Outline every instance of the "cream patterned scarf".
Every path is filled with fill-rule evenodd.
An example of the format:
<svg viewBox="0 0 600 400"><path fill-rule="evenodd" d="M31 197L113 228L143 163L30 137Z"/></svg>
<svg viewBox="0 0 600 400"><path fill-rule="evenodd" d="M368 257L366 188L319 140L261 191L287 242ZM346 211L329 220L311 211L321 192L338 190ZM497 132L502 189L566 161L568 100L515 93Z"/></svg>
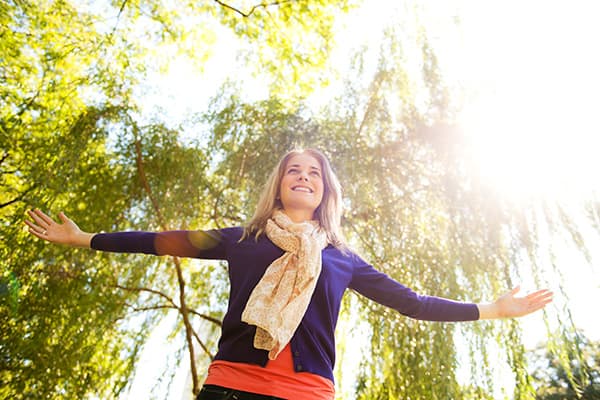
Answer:
<svg viewBox="0 0 600 400"><path fill-rule="evenodd" d="M320 229L318 222L314 221L294 223L281 211L275 211L271 219L267 220L266 233L271 241L285 252L282 256L272 262L250 296L242 315L242 321L257 326L254 342L254 348L268 350L270 359L275 359L290 340L305 314L322 268L321 250L327 245L327 234Z"/></svg>

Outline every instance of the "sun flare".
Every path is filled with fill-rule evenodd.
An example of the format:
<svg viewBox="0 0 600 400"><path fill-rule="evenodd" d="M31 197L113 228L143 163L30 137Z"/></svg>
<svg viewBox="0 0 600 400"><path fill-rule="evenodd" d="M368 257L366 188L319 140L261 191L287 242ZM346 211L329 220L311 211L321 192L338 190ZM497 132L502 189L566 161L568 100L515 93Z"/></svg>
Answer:
<svg viewBox="0 0 600 400"><path fill-rule="evenodd" d="M455 59L454 68L462 72L464 85L471 96L465 103L459 122L468 137L467 151L482 177L504 194L518 198L533 196L572 198L600 189L600 178L596 175L600 168L600 163L596 153L600 146L600 125L597 118L597 94L600 90L600 79L595 71L600 70L600 55L590 50L591 38L600 33L597 25L575 8L547 7L544 18L531 19L525 14L516 14L512 8L503 8L505 14L498 17L496 23L477 14L478 20L465 18L465 30L477 29L478 34L468 34L469 57ZM554 29L557 23L562 29ZM482 26L489 21L490 26Z"/></svg>

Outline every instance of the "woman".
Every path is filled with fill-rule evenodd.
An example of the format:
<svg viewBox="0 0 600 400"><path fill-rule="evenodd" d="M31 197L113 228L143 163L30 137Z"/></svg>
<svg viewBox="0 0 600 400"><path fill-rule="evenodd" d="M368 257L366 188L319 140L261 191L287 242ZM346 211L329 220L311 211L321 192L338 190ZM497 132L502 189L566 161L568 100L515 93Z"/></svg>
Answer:
<svg viewBox="0 0 600 400"><path fill-rule="evenodd" d="M205 383L197 400L228 399L334 399L333 371L335 356L334 331L343 294L348 287L373 300L412 318L435 321L465 321L523 316L542 308L552 300L552 292L541 290L520 298L515 297L518 287L490 304L463 303L436 297L419 295L375 269L345 246L340 230L342 201L340 185L326 157L315 149L291 151L283 157L269 178L257 206L256 212L245 228L237 227L206 231L126 232L94 234L83 232L61 212L61 225L39 210L28 212L33 221L26 221L30 232L37 237L51 242L106 251L140 253L227 260L231 285L228 309L224 317L218 352L210 366Z"/></svg>

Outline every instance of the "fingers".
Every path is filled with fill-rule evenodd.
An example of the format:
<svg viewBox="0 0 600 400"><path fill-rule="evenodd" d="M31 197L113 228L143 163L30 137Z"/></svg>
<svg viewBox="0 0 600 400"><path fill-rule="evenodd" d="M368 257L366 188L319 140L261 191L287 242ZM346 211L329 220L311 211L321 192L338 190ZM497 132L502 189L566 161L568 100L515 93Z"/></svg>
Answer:
<svg viewBox="0 0 600 400"><path fill-rule="evenodd" d="M67 223L71 221L70 220L63 212L60 212L58 215L60 219L63 223Z"/></svg>
<svg viewBox="0 0 600 400"><path fill-rule="evenodd" d="M30 210L28 211L28 215L32 218L39 227L44 228L45 228L51 224L52 220L46 215L42 212L40 210L36 209L37 210Z"/></svg>
<svg viewBox="0 0 600 400"><path fill-rule="evenodd" d="M545 306L553 301L553 292L547 289L544 289L531 293L521 299L525 302L525 315L529 314L544 308Z"/></svg>
<svg viewBox="0 0 600 400"><path fill-rule="evenodd" d="M508 318L524 316L537 311L543 308L553 300L553 292L547 289L541 289L523 296L517 296L517 294L520 290L520 286L517 286L498 299L498 303L502 309L501 315Z"/></svg>
<svg viewBox="0 0 600 400"><path fill-rule="evenodd" d="M48 240L49 240L47 230L35 224L28 220L25 220L25 224L29 227L28 231L35 236L41 239Z"/></svg>
<svg viewBox="0 0 600 400"><path fill-rule="evenodd" d="M548 304L549 303L553 300L553 292L547 289L542 289L530 294L525 297L525 299L531 303L540 303L544 305Z"/></svg>
<svg viewBox="0 0 600 400"><path fill-rule="evenodd" d="M39 217L42 220L48 225L50 225L54 223L54 220L42 211L38 209L35 209L34 211Z"/></svg>
<svg viewBox="0 0 600 400"><path fill-rule="evenodd" d="M41 234L44 230L38 226L34 224L28 220L25 220L25 224L29 227L29 232L37 236L37 234Z"/></svg>
<svg viewBox="0 0 600 400"><path fill-rule="evenodd" d="M54 223L54 220L47 215L42 211L38 209L36 211L41 218L47 223L49 224Z"/></svg>
<svg viewBox="0 0 600 400"><path fill-rule="evenodd" d="M553 292L548 289L541 289L534 292L530 293L525 296L520 296L516 297L515 295L520 291L520 286L513 288L509 293L512 297L523 299L529 302L542 301L551 300L553 296Z"/></svg>
<svg viewBox="0 0 600 400"><path fill-rule="evenodd" d="M548 296L554 294L548 289L540 289L535 292L531 293L526 296L526 298L531 298Z"/></svg>
<svg viewBox="0 0 600 400"><path fill-rule="evenodd" d="M39 232L31 228L30 227L29 232L32 234L37 237L41 239L48 240L47 233L45 230L41 232Z"/></svg>
<svg viewBox="0 0 600 400"><path fill-rule="evenodd" d="M24 222L29 228L29 232L37 237L42 239L49 240L48 231L55 223L56 225L55 221L39 209L26 211L33 221L27 220L27 218Z"/></svg>
<svg viewBox="0 0 600 400"><path fill-rule="evenodd" d="M24 220L25 224L29 227L29 231L32 233L35 233L42 232L44 229L36 225L28 220Z"/></svg>
<svg viewBox="0 0 600 400"><path fill-rule="evenodd" d="M539 298L534 301L529 303L529 308L531 311L529 312L534 312L543 308L553 300L551 295L548 297L543 297Z"/></svg>
<svg viewBox="0 0 600 400"><path fill-rule="evenodd" d="M546 304L536 304L538 305L533 305L528 308L524 314L525 315L527 315L535 312L545 307Z"/></svg>

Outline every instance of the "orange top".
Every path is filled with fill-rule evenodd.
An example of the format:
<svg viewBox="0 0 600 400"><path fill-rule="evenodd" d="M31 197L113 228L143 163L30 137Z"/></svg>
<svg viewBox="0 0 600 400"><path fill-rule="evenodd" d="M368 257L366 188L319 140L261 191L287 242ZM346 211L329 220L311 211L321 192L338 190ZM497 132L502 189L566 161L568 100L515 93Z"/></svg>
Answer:
<svg viewBox="0 0 600 400"><path fill-rule="evenodd" d="M332 381L319 375L305 372L298 372L294 371L290 345L288 343L275 360L269 360L265 367L252 364L216 360L211 363L208 370L208 374L205 384L217 385L229 388L287 399L302 400L333 400L335 396L334 385Z"/></svg>

